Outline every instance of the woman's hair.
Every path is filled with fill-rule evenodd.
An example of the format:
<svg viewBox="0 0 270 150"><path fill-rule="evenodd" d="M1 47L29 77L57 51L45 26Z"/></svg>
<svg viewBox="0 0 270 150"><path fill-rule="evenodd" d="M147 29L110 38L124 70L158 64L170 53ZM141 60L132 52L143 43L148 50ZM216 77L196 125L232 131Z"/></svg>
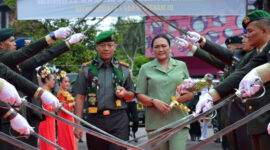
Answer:
<svg viewBox="0 0 270 150"><path fill-rule="evenodd" d="M166 34L157 34L152 40L151 44L151 48L153 48L154 41L159 38L163 38L166 39L170 47L170 40Z"/></svg>
<svg viewBox="0 0 270 150"><path fill-rule="evenodd" d="M59 85L61 81L62 82L66 76L66 72L65 71L61 71L61 69L56 75L56 77L59 82Z"/></svg>
<svg viewBox="0 0 270 150"><path fill-rule="evenodd" d="M41 80L44 84L45 82L46 77L48 79L50 79L51 72L49 68L47 67L41 67L38 71L39 76L41 77Z"/></svg>

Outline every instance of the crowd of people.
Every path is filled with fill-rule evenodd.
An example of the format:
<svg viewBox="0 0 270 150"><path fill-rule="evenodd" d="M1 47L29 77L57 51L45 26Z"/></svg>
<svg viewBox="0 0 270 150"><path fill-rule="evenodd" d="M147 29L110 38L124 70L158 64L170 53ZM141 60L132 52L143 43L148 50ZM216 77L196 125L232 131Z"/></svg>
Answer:
<svg viewBox="0 0 270 150"><path fill-rule="evenodd" d="M117 48L116 37L116 32L112 30L99 33L94 42L97 53L93 60L83 63L72 88L73 95L69 92L70 82L65 71L61 70L54 76L50 69L42 65L69 50L71 45L78 43L86 36L80 32L69 36L72 32L69 27L62 27L36 41L27 38L15 40L14 35L14 30L8 28L0 29L0 111L2 115L0 127L1 131L9 134L11 128L21 134L31 136L23 141L33 146L45 150L56 148L31 135L33 131L64 148L72 150L78 149L77 140L82 138L83 131L60 121L56 122L55 118L35 112L28 108L24 108L20 97L16 89L27 96L27 101L63 118L79 125L84 125L63 111L55 111L62 107L100 129L124 141L129 140L129 116L127 112L128 102L131 105L134 98L146 106L145 119L145 131L149 133L187 116L187 109L172 107L171 101L176 92L178 85L190 77L187 66L184 62L170 57L171 49L171 41L167 34L158 34L152 39L151 46L155 59L141 66L135 88L128 63L122 62L113 56ZM249 100L245 103L241 103L241 98L234 98L230 104L217 110L217 126L219 130L234 123L269 103L269 89L270 71L269 66L270 14L262 10L256 10L247 15L243 20L243 26L245 33L243 38L236 36L226 39L227 49L209 40L195 32L188 31L185 39L177 37L175 41L183 48L187 48L197 57L219 69L225 71L218 84L211 86L201 92L200 96L194 91L182 90L178 103L187 104L194 111L193 115L196 116L210 109L223 98L235 92L234 88L238 88L241 97L257 96L264 92L266 93L255 100ZM235 130L222 138L222 149L237 150L265 150L269 149L270 135L270 111L267 112ZM192 139L205 140L209 118L203 118L203 125L202 132L200 132L200 123L196 122L183 128L167 141L160 146L160 150L185 150L189 131ZM127 149L120 145L113 143L90 134L86 134L87 149L102 150L121 150ZM2 149L17 149L14 145L0 140ZM153 137L169 130L175 126L162 129L159 133L151 134L148 138ZM57 79L60 87L56 94L51 93ZM215 76L208 74L203 78L210 83ZM50 48L54 40L65 39L60 43ZM260 87L257 82L264 83L265 92ZM38 75L42 83L38 84ZM17 111L25 114L21 116ZM37 66L41 67L36 71ZM199 47L195 46L199 42Z"/></svg>

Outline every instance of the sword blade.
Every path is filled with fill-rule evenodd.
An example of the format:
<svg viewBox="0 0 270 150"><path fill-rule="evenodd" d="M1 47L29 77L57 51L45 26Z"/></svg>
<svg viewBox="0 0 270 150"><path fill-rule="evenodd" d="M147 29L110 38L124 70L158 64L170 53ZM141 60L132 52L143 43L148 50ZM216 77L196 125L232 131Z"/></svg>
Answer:
<svg viewBox="0 0 270 150"><path fill-rule="evenodd" d="M73 25L71 27L72 30L74 30L75 26L81 22L89 15L98 7L105 1L103 0L102 0L92 9L83 17L79 20Z"/></svg>
<svg viewBox="0 0 270 150"><path fill-rule="evenodd" d="M185 116L185 117L180 119L176 121L166 125L160 128L148 133L137 137L138 138L136 138L128 141L130 142L141 139L142 138L150 136L158 133L165 129L167 129L173 126L184 123L186 123L184 122L191 119L195 117L191 114L192 115Z"/></svg>
<svg viewBox="0 0 270 150"><path fill-rule="evenodd" d="M63 118L57 115L51 113L46 110L43 109L33 104L28 102L23 98L22 99L22 105L23 105L36 111L45 115L50 116L56 119L57 120L61 121L79 129L80 129L89 134L104 140L115 144L123 147L132 149L137 150L141 150L143 149L139 147L126 142L126 141L121 140L113 139L112 138L108 136L95 131L77 124Z"/></svg>
<svg viewBox="0 0 270 150"><path fill-rule="evenodd" d="M270 110L270 103L268 103L268 104L257 110L248 115L242 119L232 124L216 133L212 136L203 141L196 145L190 148L187 149L189 150L195 150L200 148L211 142L220 137L245 124L254 119L258 117L264 113Z"/></svg>
<svg viewBox="0 0 270 150"><path fill-rule="evenodd" d="M16 146L22 149L31 150L38 150L38 148L36 148L26 143L12 137L0 131L0 139L11 144Z"/></svg>
<svg viewBox="0 0 270 150"><path fill-rule="evenodd" d="M234 94L232 95L218 103L219 104L214 105L212 109L210 109L207 111L198 115L199 116L193 117L189 120L187 120L180 124L176 126L176 127L164 132L159 135L148 140L138 145L138 146L142 147L146 147L145 146L155 142L159 140L161 141L154 146L154 147L158 147L159 146L168 140L172 136L178 132L174 132L174 131L178 131L183 128L192 123L209 114L215 110L227 104L231 101L232 97L233 98L237 96ZM161 139L163 140L160 140Z"/></svg>
<svg viewBox="0 0 270 150"><path fill-rule="evenodd" d="M138 3L140 5L155 16L157 17L161 20L169 25L178 31L184 34L188 34L186 32L180 29L179 28L172 24L168 21L154 12L150 9L137 0L133 0L134 3Z"/></svg>
<svg viewBox="0 0 270 150"><path fill-rule="evenodd" d="M39 139L40 139L45 142L56 148L60 150L64 150L65 149L61 147L55 143L54 143L51 141L38 134L34 131L32 129L31 134L32 135L38 138Z"/></svg>
<svg viewBox="0 0 270 150"><path fill-rule="evenodd" d="M99 128L91 124L79 117L69 111L62 107L60 107L60 110L64 111L66 113L71 116L75 119L80 121L80 122L93 129L99 132L104 134L105 135L110 136L110 137L118 140L122 140L108 133L103 130L102 130Z"/></svg>
<svg viewBox="0 0 270 150"><path fill-rule="evenodd" d="M82 33L84 34L88 31L94 27L102 21L108 16L111 14L117 9L124 3L127 1L125 0L124 0L112 10L106 15L102 18L96 23L88 28L83 32Z"/></svg>

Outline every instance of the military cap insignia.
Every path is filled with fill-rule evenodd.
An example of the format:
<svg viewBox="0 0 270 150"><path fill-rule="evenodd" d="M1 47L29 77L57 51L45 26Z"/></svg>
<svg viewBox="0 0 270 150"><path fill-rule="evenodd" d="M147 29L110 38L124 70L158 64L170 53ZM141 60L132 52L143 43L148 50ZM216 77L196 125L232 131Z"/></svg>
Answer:
<svg viewBox="0 0 270 150"><path fill-rule="evenodd" d="M129 67L129 64L121 61L119 62L121 66L122 65L128 67Z"/></svg>
<svg viewBox="0 0 270 150"><path fill-rule="evenodd" d="M25 40L25 45L30 45L31 44L31 40Z"/></svg>
<svg viewBox="0 0 270 150"><path fill-rule="evenodd" d="M114 35L111 35L110 39L111 37L111 40L114 40Z"/></svg>
<svg viewBox="0 0 270 150"><path fill-rule="evenodd" d="M250 21L249 17L247 17L243 19L243 22L246 24L248 24Z"/></svg>

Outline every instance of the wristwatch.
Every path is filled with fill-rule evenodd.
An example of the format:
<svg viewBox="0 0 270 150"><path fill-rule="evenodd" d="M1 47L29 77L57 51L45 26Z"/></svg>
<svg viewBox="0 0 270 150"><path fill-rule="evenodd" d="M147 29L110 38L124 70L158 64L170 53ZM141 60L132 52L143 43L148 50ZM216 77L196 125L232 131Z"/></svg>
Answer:
<svg viewBox="0 0 270 150"><path fill-rule="evenodd" d="M54 32L50 32L50 34L49 34L52 39L56 40Z"/></svg>

